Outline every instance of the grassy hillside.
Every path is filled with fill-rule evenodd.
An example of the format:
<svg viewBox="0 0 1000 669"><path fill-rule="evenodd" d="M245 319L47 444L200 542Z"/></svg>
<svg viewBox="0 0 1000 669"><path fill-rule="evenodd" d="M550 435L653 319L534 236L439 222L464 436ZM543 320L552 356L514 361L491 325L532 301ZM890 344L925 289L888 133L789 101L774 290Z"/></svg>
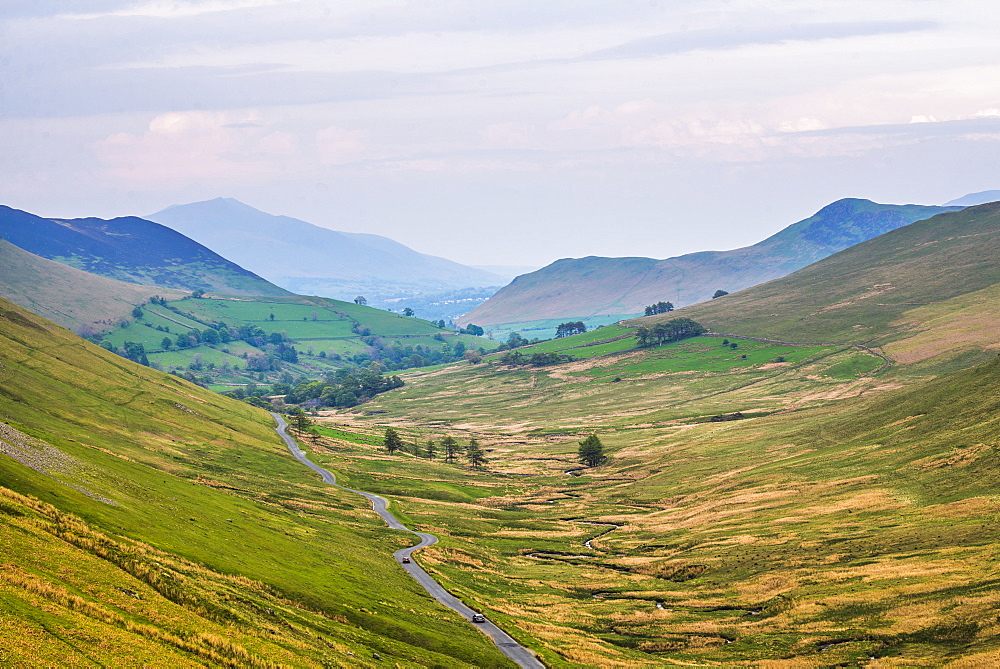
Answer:
<svg viewBox="0 0 1000 669"><path fill-rule="evenodd" d="M707 251L661 260L646 258L611 258L593 257L560 260L538 271L520 276L489 300L461 318L460 322L487 326L551 319L575 320L596 315L643 313L644 307L661 301L672 301L677 307L707 300L720 288L731 292L783 276L838 251L911 223L955 208L912 205L885 205L858 199L844 199L831 204L809 217L752 246L728 251Z"/></svg>
<svg viewBox="0 0 1000 669"><path fill-rule="evenodd" d="M289 291L278 287L179 233L157 223L134 217L128 217L105 220L94 218L70 219L49 219L0 205L0 237L27 251L76 268L125 282L191 291L197 289L244 295L289 295Z"/></svg>
<svg viewBox="0 0 1000 669"><path fill-rule="evenodd" d="M636 325L679 315L690 317L715 331L791 341L825 341L862 342L883 347L886 353L916 371L932 372L969 365L987 358L998 346L996 336L1000 319L996 298L1000 276L1000 202L940 215L907 226L841 252L788 276L702 304L693 305L668 316L649 317L629 322Z"/></svg>
<svg viewBox="0 0 1000 669"><path fill-rule="evenodd" d="M345 429L343 413L332 418L339 426L322 451L360 485L395 495L400 513L420 527L443 535L444 540L421 559L459 591L478 598L489 615L536 638L547 664L555 667L700 665L751 666L990 666L1000 661L1000 600L994 554L1000 534L994 490L1000 483L997 450L1000 434L995 398L1000 392L1000 359L890 393L739 421L653 425L638 420L597 430L612 459L605 466L580 470L575 457L579 435L501 435L477 422L446 425L415 422L430 410L445 413L470 387L410 410L399 406L405 440L421 443L449 432L463 441L472 434L485 443L490 464L481 472L405 455L389 458ZM492 391L517 395L526 405L540 400L518 385ZM566 406L545 405L556 426ZM588 396L579 397L580 408L594 405Z"/></svg>
<svg viewBox="0 0 1000 669"><path fill-rule="evenodd" d="M411 540L385 528L362 499L323 485L284 450L267 413L115 356L6 301L0 299L0 528L2 661L6 664L116 664L126 657L137 663L324 666L374 666L373 652L401 666L509 666L487 639L429 598L393 561L390 553Z"/></svg>
<svg viewBox="0 0 1000 669"><path fill-rule="evenodd" d="M377 413L380 421L404 425L439 426L522 434L564 433L608 428L627 429L706 421L717 415L741 412L752 416L825 401L830 398L855 394L880 382L878 377L865 376L883 364L882 360L866 352L842 346L792 346L740 341L737 349L722 345L719 337L699 337L635 352L633 337L563 351L580 357L575 362L541 367L508 367L491 360L478 365L452 365L439 369L405 373L406 386L358 407L356 413ZM530 352L570 345L574 337L526 347Z"/></svg>
<svg viewBox="0 0 1000 669"><path fill-rule="evenodd" d="M0 238L0 263L5 269L0 275L0 296L20 305L62 326L79 333L91 333L112 328L122 321L130 319L133 307L146 303L155 294L171 299L178 299L184 295L181 291L126 283L87 272L32 254Z"/></svg>

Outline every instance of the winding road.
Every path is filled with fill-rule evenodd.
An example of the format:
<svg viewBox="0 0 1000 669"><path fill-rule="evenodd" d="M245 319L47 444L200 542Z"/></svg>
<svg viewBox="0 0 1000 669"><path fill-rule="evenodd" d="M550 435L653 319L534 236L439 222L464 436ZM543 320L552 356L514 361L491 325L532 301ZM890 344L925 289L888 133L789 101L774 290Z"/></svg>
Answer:
<svg viewBox="0 0 1000 669"><path fill-rule="evenodd" d="M280 414L269 412L277 423L276 430L294 457L300 462L318 473L324 482L337 487L363 496L371 502L373 509L391 528L408 532L417 536L420 541L416 545L399 550L394 553L394 558L434 599L463 616L469 621L476 612L450 593L415 562L405 563L399 562L405 557L410 557L413 552L423 547L437 543L437 538L432 534L413 531L401 523L388 509L388 501L381 496L339 485L331 472L309 460L286 430L288 424ZM533 652L519 644L505 632L489 620L473 625L492 639L500 651L524 669L544 669L544 665L537 659Z"/></svg>

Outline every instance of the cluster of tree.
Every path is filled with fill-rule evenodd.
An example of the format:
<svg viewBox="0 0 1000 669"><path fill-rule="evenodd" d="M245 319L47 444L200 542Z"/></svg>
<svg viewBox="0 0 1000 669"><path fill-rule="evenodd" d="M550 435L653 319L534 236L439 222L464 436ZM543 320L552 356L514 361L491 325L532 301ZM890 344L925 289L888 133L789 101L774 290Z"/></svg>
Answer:
<svg viewBox="0 0 1000 669"><path fill-rule="evenodd" d="M386 428L382 444L391 455L397 452L409 452L416 456L434 460L440 453L446 462L454 463L461 454L466 457L473 468L482 468L488 461L481 445L475 438L470 438L468 444L464 446L452 436L445 436L438 442L430 438L423 446L414 443L410 445L405 443L397 431L392 427Z"/></svg>
<svg viewBox="0 0 1000 669"><path fill-rule="evenodd" d="M270 395L284 395L285 404L296 404L312 407L326 407L349 408L368 400L378 394L404 386L403 381L397 376L384 376L379 369L371 367L353 371L342 369L320 380L301 380L295 385L288 383L276 383L271 388Z"/></svg>
<svg viewBox="0 0 1000 669"><path fill-rule="evenodd" d="M587 330L586 325L581 321L576 321L574 322L567 322L559 324L556 329L556 338L560 338L572 335L585 333Z"/></svg>
<svg viewBox="0 0 1000 669"><path fill-rule="evenodd" d="M661 301L651 305L646 306L644 311L646 316L672 312L674 309L674 305L670 302Z"/></svg>
<svg viewBox="0 0 1000 669"><path fill-rule="evenodd" d="M644 347L663 344L697 336L707 331L703 326L688 318L677 318L662 323L658 323L650 327L644 326L637 328L635 335L638 347Z"/></svg>
<svg viewBox="0 0 1000 669"><path fill-rule="evenodd" d="M528 365L537 367L565 363L575 360L574 356L566 354L562 354L554 352L539 352L528 355L520 351L514 350L505 352L499 359L500 364L511 366L519 366Z"/></svg>
<svg viewBox="0 0 1000 669"><path fill-rule="evenodd" d="M106 341L101 345L107 350L115 353L120 356L138 363L145 366L150 366L143 344L129 341L124 341L122 346L116 349L113 345Z"/></svg>
<svg viewBox="0 0 1000 669"><path fill-rule="evenodd" d="M470 324L459 330L461 334L468 334L476 336L482 336L484 333L484 329L481 327L470 323Z"/></svg>
<svg viewBox="0 0 1000 669"><path fill-rule="evenodd" d="M729 294L728 291L727 291L720 289L713 294L712 299L715 299Z"/></svg>
<svg viewBox="0 0 1000 669"><path fill-rule="evenodd" d="M727 347L733 350L737 349L739 345L735 342L731 342L727 339L723 339L722 344L720 344L724 347Z"/></svg>

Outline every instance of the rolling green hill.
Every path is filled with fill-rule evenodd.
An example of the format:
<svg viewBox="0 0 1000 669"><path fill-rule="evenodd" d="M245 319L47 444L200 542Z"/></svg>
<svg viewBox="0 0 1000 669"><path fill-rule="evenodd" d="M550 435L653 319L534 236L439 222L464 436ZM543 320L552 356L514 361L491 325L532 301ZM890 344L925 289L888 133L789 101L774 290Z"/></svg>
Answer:
<svg viewBox="0 0 1000 669"><path fill-rule="evenodd" d="M813 215L752 246L728 251L705 251L662 260L647 258L611 258L593 257L559 260L538 271L518 277L489 300L461 318L459 322L487 326L551 319L576 319L598 315L630 315L643 313L644 306L667 300L677 307L707 300L720 288L732 292L786 275L831 254L884 233L943 212L961 208L912 205L885 205L859 199L843 199L829 205Z"/></svg>
<svg viewBox="0 0 1000 669"><path fill-rule="evenodd" d="M128 217L105 220L94 218L66 219L49 219L0 205L0 238L39 256L99 275L132 283L191 291L202 290L244 295L289 295L288 291L269 282L177 232L157 223L134 217Z"/></svg>
<svg viewBox="0 0 1000 669"><path fill-rule="evenodd" d="M663 316L655 316L629 321L632 326L680 315L690 317L714 331L790 341L832 341L865 343L882 348L888 355L913 372L960 368L986 359L1000 348L995 334L1000 330L1000 310L996 299L1000 292L1000 203L990 203L936 216L910 225L845 250L782 278Z"/></svg>
<svg viewBox="0 0 1000 669"><path fill-rule="evenodd" d="M325 485L291 458L274 432L271 418L263 411L117 357L0 298L0 597L0 662L6 665L145 664L179 666L375 666L387 661L402 666L510 666L486 638L428 597L395 563L390 554L411 540L385 528L363 499Z"/></svg>
<svg viewBox="0 0 1000 669"><path fill-rule="evenodd" d="M424 421L425 416L446 424L521 431L555 431L701 420L738 411L752 415L822 402L985 362L999 351L1000 304L1000 204L994 203L936 216L847 249L781 279L662 315L648 317L518 349L528 360L535 353L571 356L575 361L560 365L506 368L493 359L480 366L462 366L408 376L408 386L382 398L365 409L384 411L402 421ZM635 328L685 316L722 335L767 339L772 343L733 338L735 348L721 346L724 336L704 337L636 351ZM884 362L858 345L881 351L892 363L888 370L871 376Z"/></svg>

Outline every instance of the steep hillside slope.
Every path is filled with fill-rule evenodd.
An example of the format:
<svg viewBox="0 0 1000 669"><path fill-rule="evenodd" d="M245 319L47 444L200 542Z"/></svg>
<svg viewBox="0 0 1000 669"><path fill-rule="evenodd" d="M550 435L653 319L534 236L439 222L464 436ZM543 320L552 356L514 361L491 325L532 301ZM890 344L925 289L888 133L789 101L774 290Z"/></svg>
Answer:
<svg viewBox="0 0 1000 669"><path fill-rule="evenodd" d="M291 458L274 432L272 418L263 411L204 390L185 381L123 360L0 298L0 560L5 566L0 572L0 658L12 665L110 664L131 663L249 666L371 666L374 653L399 665L510 666L484 636L429 598L392 560L392 551L411 542L384 527L362 499L325 485Z"/></svg>
<svg viewBox="0 0 1000 669"><path fill-rule="evenodd" d="M91 218L61 220L44 218L5 206L0 206L0 238L39 256L93 273L126 282L186 290L203 290L242 295L286 295L290 293L268 282L179 233L157 223L134 217L106 220Z"/></svg>
<svg viewBox="0 0 1000 669"><path fill-rule="evenodd" d="M156 295L171 299L181 298L183 294L174 290L126 283L80 270L30 253L0 238L0 296L77 333L87 333L110 329L123 320L129 320L134 307L143 304Z"/></svg>
<svg viewBox="0 0 1000 669"><path fill-rule="evenodd" d="M173 206L148 217L172 228L214 249L243 266L294 292L350 300L360 293L372 299L372 295L403 290L439 290L500 285L505 282L496 275L442 258L419 253L391 239L371 234L338 232L289 217L268 214L233 199L219 198L209 201Z"/></svg>
<svg viewBox="0 0 1000 669"><path fill-rule="evenodd" d="M601 258L563 259L530 274L520 276L485 303L461 318L460 324L474 323L482 326L557 318L584 317L599 314L642 314L643 306L669 300L677 307L707 300L719 289L732 292L782 276L845 248L941 212L961 208L912 205L884 205L861 199L844 199L828 205L811 217L790 226L753 246L727 251L707 251L661 260L646 258Z"/></svg>
<svg viewBox="0 0 1000 669"><path fill-rule="evenodd" d="M686 307L675 314L692 318L715 331L791 341L831 341L867 343L884 347L889 356L911 365L932 360L951 366L974 364L999 347L995 332L1000 331L1000 262L1000 203L990 203L936 216L855 246L780 279L701 304ZM629 322L635 325L662 320L667 316L653 316Z"/></svg>

